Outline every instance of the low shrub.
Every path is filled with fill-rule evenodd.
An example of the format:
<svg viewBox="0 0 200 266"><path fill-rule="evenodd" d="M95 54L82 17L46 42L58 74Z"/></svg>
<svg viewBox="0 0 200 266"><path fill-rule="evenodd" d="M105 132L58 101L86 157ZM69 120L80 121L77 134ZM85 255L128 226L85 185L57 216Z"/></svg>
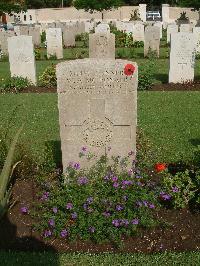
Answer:
<svg viewBox="0 0 200 266"><path fill-rule="evenodd" d="M63 175L63 181L59 184L53 186L49 183L45 190L38 195L40 199L36 206L32 215L41 221L34 227L46 238L53 236L65 239L76 240L74 239L92 240L96 243L110 241L117 244L120 243L122 236L131 236L136 234L139 228L148 228L158 224L153 215L155 208L159 206L154 188L149 185L149 180L147 175L140 173L140 170L135 166L134 153L130 152L126 158L114 157L109 160L107 156L103 156L89 169L82 168L78 162L74 162L69 165ZM79 156L89 160L95 156L89 152L86 147L82 147Z"/></svg>
<svg viewBox="0 0 200 266"><path fill-rule="evenodd" d="M56 71L56 65L52 64L52 65L47 67L44 71L39 77L39 86L45 87L48 88L55 87L57 86Z"/></svg>
<svg viewBox="0 0 200 266"><path fill-rule="evenodd" d="M139 65L138 82L138 90L147 90L151 88L153 84L155 69L155 62L154 58L149 58L151 59L148 59L147 63L140 66Z"/></svg>
<svg viewBox="0 0 200 266"><path fill-rule="evenodd" d="M14 92L16 93L24 89L25 88L26 88L33 85L27 78L19 77L8 77L10 78L5 79L3 84L1 85L0 92Z"/></svg>
<svg viewBox="0 0 200 266"><path fill-rule="evenodd" d="M41 42L44 43L45 43L46 39L46 32L44 30L41 35Z"/></svg>
<svg viewBox="0 0 200 266"><path fill-rule="evenodd" d="M35 60L41 60L41 50L38 48L37 47L34 51L35 56Z"/></svg>

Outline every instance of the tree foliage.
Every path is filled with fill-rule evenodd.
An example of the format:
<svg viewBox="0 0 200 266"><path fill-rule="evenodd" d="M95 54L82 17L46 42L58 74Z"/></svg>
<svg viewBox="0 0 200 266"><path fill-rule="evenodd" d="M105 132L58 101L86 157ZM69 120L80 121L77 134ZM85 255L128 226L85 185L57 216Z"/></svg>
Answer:
<svg viewBox="0 0 200 266"><path fill-rule="evenodd" d="M42 8L56 8L61 7L61 5L62 1L60 0L27 0L25 1L28 8L33 8L37 9ZM71 5L73 1L74 0L63 0L63 6L66 7Z"/></svg>
<svg viewBox="0 0 200 266"><path fill-rule="evenodd" d="M17 13L22 12L20 11L25 10L25 8L24 4L20 1L3 0L1 0L0 3L0 15L1 17L3 13L9 13L7 14Z"/></svg>
<svg viewBox="0 0 200 266"><path fill-rule="evenodd" d="M178 3L181 7L190 7L196 9L194 10L199 10L200 8L200 0L179 0Z"/></svg>
<svg viewBox="0 0 200 266"><path fill-rule="evenodd" d="M120 0L100 0L102 1L96 0L75 0L74 3L75 8L79 9L83 9L90 12L98 11L102 12L104 10L109 10L113 8L117 8L124 4L124 1Z"/></svg>

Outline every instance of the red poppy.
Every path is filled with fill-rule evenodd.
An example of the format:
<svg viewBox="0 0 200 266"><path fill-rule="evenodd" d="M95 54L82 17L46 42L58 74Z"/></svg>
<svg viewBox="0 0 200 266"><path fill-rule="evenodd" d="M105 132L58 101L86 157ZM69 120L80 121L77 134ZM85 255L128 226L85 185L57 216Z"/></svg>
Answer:
<svg viewBox="0 0 200 266"><path fill-rule="evenodd" d="M164 163L157 163L156 165L155 163L155 168L156 172L160 172L165 170L167 167L168 166Z"/></svg>
<svg viewBox="0 0 200 266"><path fill-rule="evenodd" d="M135 71L135 69L136 69L134 65L130 64L127 64L124 69L124 74L128 76L132 75Z"/></svg>

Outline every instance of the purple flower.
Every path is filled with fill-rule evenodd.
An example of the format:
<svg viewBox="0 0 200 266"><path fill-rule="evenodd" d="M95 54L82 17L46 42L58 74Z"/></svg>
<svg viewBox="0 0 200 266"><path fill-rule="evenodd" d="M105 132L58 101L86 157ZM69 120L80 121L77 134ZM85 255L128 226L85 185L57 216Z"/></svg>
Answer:
<svg viewBox="0 0 200 266"><path fill-rule="evenodd" d="M132 185L132 181L130 180L122 180L122 184L123 186L127 186Z"/></svg>
<svg viewBox="0 0 200 266"><path fill-rule="evenodd" d="M55 212L55 215L58 211L57 207L53 207L52 210L54 214Z"/></svg>
<svg viewBox="0 0 200 266"><path fill-rule="evenodd" d="M112 221L112 223L115 227L119 227L120 225L120 221L116 219Z"/></svg>
<svg viewBox="0 0 200 266"><path fill-rule="evenodd" d="M90 225L89 229L88 229L90 233L94 233L95 231L95 227L91 226Z"/></svg>
<svg viewBox="0 0 200 266"><path fill-rule="evenodd" d="M87 152L87 147L83 146L81 149L82 152Z"/></svg>
<svg viewBox="0 0 200 266"><path fill-rule="evenodd" d="M119 183L115 182L114 181L113 186L114 188L118 188L119 187Z"/></svg>
<svg viewBox="0 0 200 266"><path fill-rule="evenodd" d="M88 178L86 177L79 177L77 181L78 184L80 185L84 185L88 183Z"/></svg>
<svg viewBox="0 0 200 266"><path fill-rule="evenodd" d="M77 219L77 215L78 216L76 212L75 212L71 214L71 218L73 219Z"/></svg>
<svg viewBox="0 0 200 266"><path fill-rule="evenodd" d="M106 211L107 212L103 212L103 216L107 218L111 216L111 214L110 213Z"/></svg>
<svg viewBox="0 0 200 266"><path fill-rule="evenodd" d="M42 201L47 201L49 198L49 192L44 192L41 198Z"/></svg>
<svg viewBox="0 0 200 266"><path fill-rule="evenodd" d="M54 219L50 219L48 222L48 223L51 227L55 227L55 223Z"/></svg>
<svg viewBox="0 0 200 266"><path fill-rule="evenodd" d="M148 203L145 199L143 202L143 205L146 207L148 207Z"/></svg>
<svg viewBox="0 0 200 266"><path fill-rule="evenodd" d="M75 163L74 162L73 167L75 170L79 170L80 168L80 164L79 163Z"/></svg>
<svg viewBox="0 0 200 266"><path fill-rule="evenodd" d="M44 237L47 238L45 237L50 237L52 234L51 230L47 229L49 230L45 230L44 233Z"/></svg>
<svg viewBox="0 0 200 266"><path fill-rule="evenodd" d="M160 192L160 196L162 200L163 199L165 201L170 200L171 199L171 195L168 194L164 192Z"/></svg>
<svg viewBox="0 0 200 266"><path fill-rule="evenodd" d="M66 209L71 210L73 208L73 204L71 203L67 203L66 205Z"/></svg>
<svg viewBox="0 0 200 266"><path fill-rule="evenodd" d="M125 208L121 205L117 205L116 208L117 211L121 211Z"/></svg>
<svg viewBox="0 0 200 266"><path fill-rule="evenodd" d="M84 210L87 210L88 206L87 203L84 203L83 206Z"/></svg>
<svg viewBox="0 0 200 266"><path fill-rule="evenodd" d="M131 223L131 224L135 225L139 224L139 219L136 218L132 220Z"/></svg>
<svg viewBox="0 0 200 266"><path fill-rule="evenodd" d="M21 207L20 210L21 214L28 214L28 208L26 207Z"/></svg>
<svg viewBox="0 0 200 266"><path fill-rule="evenodd" d="M150 209L154 209L155 207L156 206L152 203L149 203L149 207Z"/></svg>
<svg viewBox="0 0 200 266"><path fill-rule="evenodd" d="M172 192L176 193L179 192L179 188L175 186L173 187L172 188Z"/></svg>
<svg viewBox="0 0 200 266"><path fill-rule="evenodd" d="M66 238L67 237L69 233L68 234L68 230L65 229L61 231L60 235L62 238Z"/></svg>
<svg viewBox="0 0 200 266"><path fill-rule="evenodd" d="M89 204L91 204L93 201L93 197L88 197L90 198L87 198L86 202Z"/></svg>
<svg viewBox="0 0 200 266"><path fill-rule="evenodd" d="M113 182L117 182L118 181L118 177L117 176L113 176L112 179Z"/></svg>
<svg viewBox="0 0 200 266"><path fill-rule="evenodd" d="M120 221L120 225L123 226L128 226L129 225L129 221L126 219L121 219Z"/></svg>

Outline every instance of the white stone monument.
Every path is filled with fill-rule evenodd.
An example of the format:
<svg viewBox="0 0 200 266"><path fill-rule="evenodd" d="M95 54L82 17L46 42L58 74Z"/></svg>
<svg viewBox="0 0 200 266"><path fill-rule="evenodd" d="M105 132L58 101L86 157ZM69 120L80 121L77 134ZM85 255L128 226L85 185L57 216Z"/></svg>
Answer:
<svg viewBox="0 0 200 266"><path fill-rule="evenodd" d="M144 43L144 25L142 24L135 24L133 28L133 40L136 41L143 41Z"/></svg>
<svg viewBox="0 0 200 266"><path fill-rule="evenodd" d="M30 27L29 30L29 36L32 36L33 43L35 47L40 47L41 45L41 41L40 28L38 27Z"/></svg>
<svg viewBox="0 0 200 266"><path fill-rule="evenodd" d="M153 26L147 26L145 29L145 33L144 50L144 57L146 57L150 51L156 53L157 57L159 57L160 38L160 31L159 27Z"/></svg>
<svg viewBox="0 0 200 266"><path fill-rule="evenodd" d="M8 38L11 37L15 36L15 33L12 31L4 31L0 32L0 48L4 55L8 55Z"/></svg>
<svg viewBox="0 0 200 266"><path fill-rule="evenodd" d="M94 34L90 34L89 37L89 57L92 58L99 58L101 59L106 58L110 58L114 59L115 57L115 35L111 33L96 33Z"/></svg>
<svg viewBox="0 0 200 266"><path fill-rule="evenodd" d="M70 30L67 29L69 28L64 28L63 33L63 42L65 47L74 47L75 45L75 35L74 31Z"/></svg>
<svg viewBox="0 0 200 266"><path fill-rule="evenodd" d="M194 35L195 33L197 43L196 52L200 53L200 27L194 27L193 30Z"/></svg>
<svg viewBox="0 0 200 266"><path fill-rule="evenodd" d="M180 27L180 32L189 32L187 33L191 32L191 28L190 24L181 24Z"/></svg>
<svg viewBox="0 0 200 266"><path fill-rule="evenodd" d="M178 25L174 24L169 24L167 28L167 43L170 43L170 38L172 33L178 33Z"/></svg>
<svg viewBox="0 0 200 266"><path fill-rule="evenodd" d="M95 33L110 33L110 29L109 25L105 23L100 23L102 24L98 24L95 28Z"/></svg>
<svg viewBox="0 0 200 266"><path fill-rule="evenodd" d="M8 38L8 46L9 58L11 77L15 77L13 76L26 78L30 81L35 85L36 85L36 73L35 62L34 49L31 36L16 36Z"/></svg>
<svg viewBox="0 0 200 266"><path fill-rule="evenodd" d="M195 63L196 45L196 38L195 34L191 33L186 33L180 32L182 33L172 33L171 36L171 43L170 60L169 81L169 83L183 83L192 82L194 79L194 67Z"/></svg>
<svg viewBox="0 0 200 266"><path fill-rule="evenodd" d="M62 59L63 57L63 53L62 36L62 30L59 28L50 28L46 30L47 49L47 57L50 58L52 56L56 56L57 59Z"/></svg>
<svg viewBox="0 0 200 266"><path fill-rule="evenodd" d="M64 172L70 162L80 162L81 167L88 166L88 161L83 158L79 158L79 152L84 145L91 153L95 153L98 157L107 154L110 156L127 156L129 152L136 150L137 103L137 96L138 74L136 63L124 60L100 59L84 59L61 63L57 65L57 84L60 130L63 168Z"/></svg>

